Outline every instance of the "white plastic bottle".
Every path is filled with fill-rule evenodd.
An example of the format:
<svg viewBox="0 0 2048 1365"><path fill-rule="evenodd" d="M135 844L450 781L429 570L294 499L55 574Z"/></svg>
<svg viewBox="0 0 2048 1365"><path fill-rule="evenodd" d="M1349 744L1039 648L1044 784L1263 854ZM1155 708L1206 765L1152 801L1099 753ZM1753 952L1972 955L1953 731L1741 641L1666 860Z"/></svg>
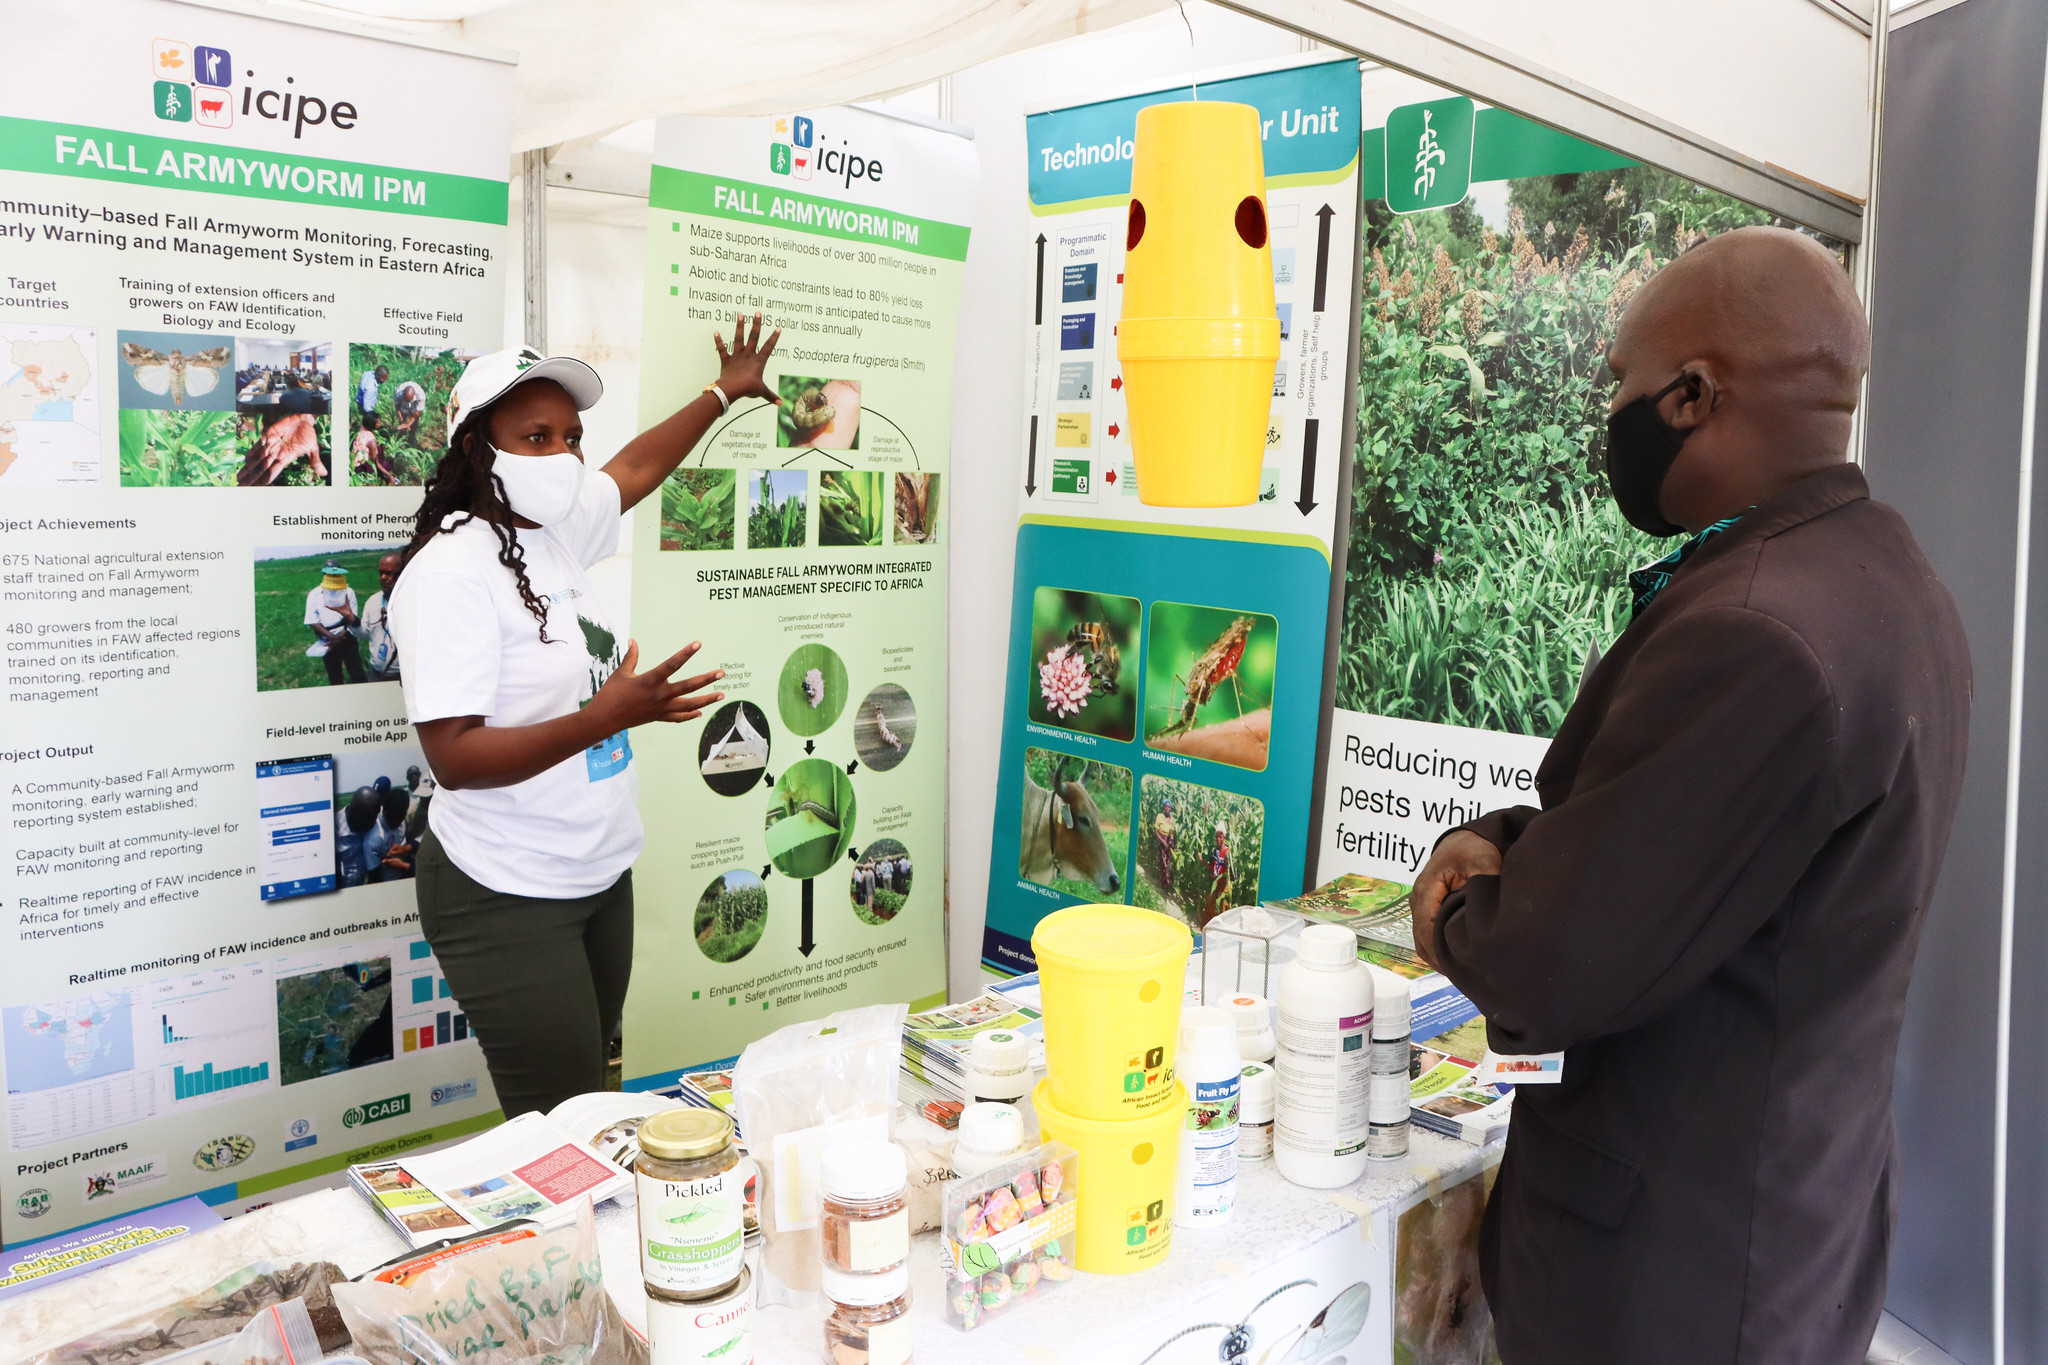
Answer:
<svg viewBox="0 0 2048 1365"><path fill-rule="evenodd" d="M1376 990L1372 1031L1372 1074L1370 1083L1368 1157L1387 1161L1405 1156L1409 1149L1411 1090L1411 985L1406 978L1382 968L1370 967Z"/></svg>
<svg viewBox="0 0 2048 1365"><path fill-rule="evenodd" d="M962 1178L980 1174L1010 1159L1025 1149L1026 1143L1022 1115L1016 1107L1007 1104L978 1102L966 1106L961 1114L950 1164L955 1175Z"/></svg>
<svg viewBox="0 0 2048 1365"><path fill-rule="evenodd" d="M1272 1006L1264 997L1253 994L1237 994L1218 1002L1219 1006L1233 1016L1237 1023L1239 1052L1243 1062L1268 1062L1273 1058L1277 1046L1272 1021Z"/></svg>
<svg viewBox="0 0 2048 1365"><path fill-rule="evenodd" d="M1179 1032L1176 1071L1191 1098L1181 1136L1173 1219L1175 1226L1190 1227L1218 1226L1228 1221L1234 1208L1242 1062L1239 1055L1237 1021L1221 1008L1203 1006L1184 1009Z"/></svg>
<svg viewBox="0 0 2048 1365"><path fill-rule="evenodd" d="M971 1102L994 1102L1023 1107L1035 1081L1030 1065L1030 1045L1026 1036L1007 1029L978 1032L972 1040L966 1072L966 1085Z"/></svg>
<svg viewBox="0 0 2048 1365"><path fill-rule="evenodd" d="M1275 1091L1274 1073L1269 1062L1247 1062L1241 1067L1240 1096L1240 1122L1238 1138L1238 1154L1241 1162L1270 1160L1273 1154Z"/></svg>
<svg viewBox="0 0 2048 1365"><path fill-rule="evenodd" d="M1366 1172L1375 985L1369 969L1358 960L1355 936L1341 925L1310 925L1300 933L1297 958L1281 974L1277 1000L1275 1156L1280 1173L1291 1182L1311 1188L1333 1188L1356 1181Z"/></svg>

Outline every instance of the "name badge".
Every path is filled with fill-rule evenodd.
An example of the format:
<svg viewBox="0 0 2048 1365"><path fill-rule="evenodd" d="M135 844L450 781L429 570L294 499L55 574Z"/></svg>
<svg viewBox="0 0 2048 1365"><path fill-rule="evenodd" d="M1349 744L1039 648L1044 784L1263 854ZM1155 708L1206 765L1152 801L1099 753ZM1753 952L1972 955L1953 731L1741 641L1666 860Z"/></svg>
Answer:
<svg viewBox="0 0 2048 1365"><path fill-rule="evenodd" d="M585 750L588 778L593 783L616 776L627 769L633 760L628 732L623 729Z"/></svg>

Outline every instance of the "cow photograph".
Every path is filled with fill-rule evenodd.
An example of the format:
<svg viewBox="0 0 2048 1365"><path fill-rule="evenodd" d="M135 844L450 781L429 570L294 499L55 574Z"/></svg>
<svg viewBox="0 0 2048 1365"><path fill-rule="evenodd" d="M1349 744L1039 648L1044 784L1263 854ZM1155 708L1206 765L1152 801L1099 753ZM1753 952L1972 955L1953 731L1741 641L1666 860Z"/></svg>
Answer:
<svg viewBox="0 0 2048 1365"><path fill-rule="evenodd" d="M1133 777L1131 770L1038 748L1026 748L1018 876L1082 901L1118 903L1127 900L1125 890Z"/></svg>

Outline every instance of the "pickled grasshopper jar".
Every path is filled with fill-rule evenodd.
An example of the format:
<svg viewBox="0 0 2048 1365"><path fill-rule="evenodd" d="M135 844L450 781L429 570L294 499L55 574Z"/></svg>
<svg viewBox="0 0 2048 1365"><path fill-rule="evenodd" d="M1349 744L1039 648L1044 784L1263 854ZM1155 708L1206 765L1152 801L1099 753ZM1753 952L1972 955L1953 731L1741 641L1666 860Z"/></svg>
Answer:
<svg viewBox="0 0 2048 1365"><path fill-rule="evenodd" d="M688 1301L715 1297L733 1288L743 1270L744 1192L730 1117L712 1109L676 1108L649 1116L637 1130L640 1155L634 1166L643 1276L649 1296Z"/></svg>

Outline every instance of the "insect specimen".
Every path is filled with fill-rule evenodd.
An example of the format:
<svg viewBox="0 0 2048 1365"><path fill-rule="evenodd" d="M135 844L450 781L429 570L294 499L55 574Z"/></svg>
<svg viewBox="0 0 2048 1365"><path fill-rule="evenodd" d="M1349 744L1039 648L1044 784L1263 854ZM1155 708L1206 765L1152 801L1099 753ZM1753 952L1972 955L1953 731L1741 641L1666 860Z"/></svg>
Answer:
<svg viewBox="0 0 2048 1365"><path fill-rule="evenodd" d="M878 702L874 709L874 717L877 731L881 739L897 751L903 751L904 742L889 729L882 707Z"/></svg>
<svg viewBox="0 0 2048 1365"><path fill-rule="evenodd" d="M811 667L803 676L802 684L809 705L814 709L821 705L825 696L825 685L822 670Z"/></svg>
<svg viewBox="0 0 2048 1365"><path fill-rule="evenodd" d="M173 348L168 356L152 348L129 342L122 345L121 356L132 369L136 383L149 393L170 396L175 406L181 408L187 395L199 397L211 392L217 384L220 370L231 362L228 347L214 347L186 356L181 349Z"/></svg>
<svg viewBox="0 0 2048 1365"><path fill-rule="evenodd" d="M809 435L830 424L836 415L835 407L828 402L821 388L811 387L803 390L792 403L790 420L799 433Z"/></svg>
<svg viewBox="0 0 2048 1365"><path fill-rule="evenodd" d="M1067 644L1073 652L1087 652L1092 694L1097 695L1114 694L1118 688L1121 661L1120 652L1105 623L1092 621L1076 623L1067 633Z"/></svg>
<svg viewBox="0 0 2048 1365"><path fill-rule="evenodd" d="M1182 701L1175 707L1157 709L1178 710L1178 719L1153 737L1166 738L1185 733L1191 729L1200 707L1208 702L1222 682L1229 681L1240 716L1243 712L1242 695L1235 676L1253 624L1253 617L1239 616L1208 646L1192 662L1185 678L1176 673L1176 682L1182 684Z"/></svg>

